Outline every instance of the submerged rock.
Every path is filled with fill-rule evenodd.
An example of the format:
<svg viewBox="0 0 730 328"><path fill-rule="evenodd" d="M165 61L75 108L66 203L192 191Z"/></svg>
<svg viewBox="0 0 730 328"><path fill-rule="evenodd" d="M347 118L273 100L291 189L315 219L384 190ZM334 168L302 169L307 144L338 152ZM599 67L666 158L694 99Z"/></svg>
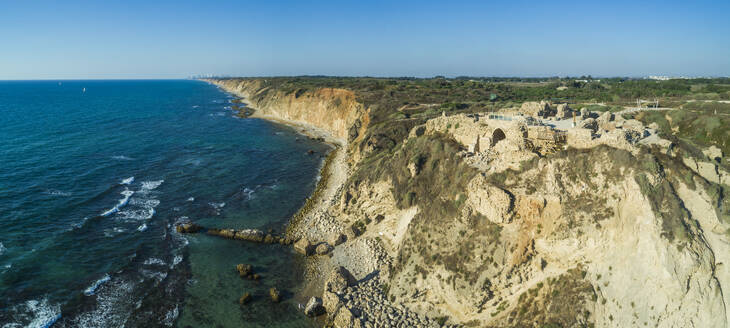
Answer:
<svg viewBox="0 0 730 328"><path fill-rule="evenodd" d="M239 264L235 267L241 277L252 278L253 270L252 271L252 266L249 264Z"/></svg>
<svg viewBox="0 0 730 328"><path fill-rule="evenodd" d="M245 229L243 230L237 231L235 234L235 239L251 241L256 242L260 242L264 241L264 232L256 229Z"/></svg>
<svg viewBox="0 0 730 328"><path fill-rule="evenodd" d="M239 303L240 305L244 305L251 301L252 299L252 297L250 293L249 292L245 292L239 299Z"/></svg>
<svg viewBox="0 0 730 328"><path fill-rule="evenodd" d="M276 287L272 287L269 291L269 295L270 295L272 301L276 303L280 302L281 298L281 293Z"/></svg>
<svg viewBox="0 0 730 328"><path fill-rule="evenodd" d="M306 306L304 311L305 315L312 317L318 316L324 314L325 310L321 299L317 297L311 297Z"/></svg>

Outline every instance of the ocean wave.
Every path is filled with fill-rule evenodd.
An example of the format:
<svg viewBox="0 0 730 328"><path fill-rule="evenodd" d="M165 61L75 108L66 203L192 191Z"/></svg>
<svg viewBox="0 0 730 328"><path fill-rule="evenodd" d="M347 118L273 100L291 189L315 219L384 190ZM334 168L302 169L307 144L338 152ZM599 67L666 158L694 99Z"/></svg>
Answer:
<svg viewBox="0 0 730 328"><path fill-rule="evenodd" d="M129 161L134 160L133 158L122 155L116 155L111 157L113 158L111 159L120 160Z"/></svg>
<svg viewBox="0 0 730 328"><path fill-rule="evenodd" d="M100 327L123 326L129 313L125 309L125 303L130 301L135 287L134 283L115 278L106 283L106 287L98 292L96 296L96 307L91 311L83 313L69 321L69 326L74 327Z"/></svg>
<svg viewBox="0 0 730 328"><path fill-rule="evenodd" d="M141 232L146 231L148 229L148 225L147 227L146 223L144 223L138 227L137 230Z"/></svg>
<svg viewBox="0 0 730 328"><path fill-rule="evenodd" d="M156 280L156 282L160 282L166 278L168 274L165 272L150 270L142 269L140 272L145 278L152 279Z"/></svg>
<svg viewBox="0 0 730 328"><path fill-rule="evenodd" d="M10 310L10 312L14 313L13 317L20 322L6 323L1 327L6 328L24 327L33 328L48 328L61 318L61 312L60 305L50 305L47 299L39 300L29 300L22 304L14 306Z"/></svg>
<svg viewBox="0 0 730 328"><path fill-rule="evenodd" d="M134 192L127 189L124 190L124 191L120 193L124 196L118 203L117 205L101 214L101 216L108 216L119 211L120 208L128 204L130 198L134 193Z"/></svg>
<svg viewBox="0 0 730 328"><path fill-rule="evenodd" d="M242 191L242 192L246 197L247 200L249 200L253 198L253 193L254 195L255 190L245 187L244 187Z"/></svg>
<svg viewBox="0 0 730 328"><path fill-rule="evenodd" d="M96 281L90 286L86 289L84 291L84 295L89 296L94 295L98 287L107 282L111 279L109 275L105 274L104 276Z"/></svg>
<svg viewBox="0 0 730 328"><path fill-rule="evenodd" d="M190 202L192 202L196 199L194 197L190 197L185 201Z"/></svg>
<svg viewBox="0 0 730 328"><path fill-rule="evenodd" d="M213 209L215 213L215 215L220 215L221 209L227 204L224 202L217 203L213 202L209 202L211 203L208 203Z"/></svg>
<svg viewBox="0 0 730 328"><path fill-rule="evenodd" d="M192 108L198 108L201 106L197 105L193 105Z"/></svg>
<svg viewBox="0 0 730 328"><path fill-rule="evenodd" d="M140 191L146 191L153 190L159 187L164 181L165 180L159 180L155 181L146 181L142 182L142 186Z"/></svg>
<svg viewBox="0 0 730 328"><path fill-rule="evenodd" d="M0 242L0 255L1 255L8 249L2 244L4 243Z"/></svg>
<svg viewBox="0 0 730 328"><path fill-rule="evenodd" d="M119 219L130 221L142 221L151 219L155 214L156 212L153 206L145 209L135 210L127 210L119 212Z"/></svg>
<svg viewBox="0 0 730 328"><path fill-rule="evenodd" d="M122 180L120 183L122 185L129 185L134 182L134 178L133 176Z"/></svg>

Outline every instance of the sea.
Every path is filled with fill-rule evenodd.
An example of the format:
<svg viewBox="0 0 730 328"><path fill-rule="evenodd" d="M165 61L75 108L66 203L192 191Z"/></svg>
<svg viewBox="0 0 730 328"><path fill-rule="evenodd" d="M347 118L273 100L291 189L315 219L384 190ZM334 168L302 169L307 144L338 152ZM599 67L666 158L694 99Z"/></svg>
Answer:
<svg viewBox="0 0 730 328"><path fill-rule="evenodd" d="M62 81L0 81L0 327L313 327L318 325L302 313L303 300L296 296L302 285L303 259L284 246L256 244L201 234L177 234L175 223L191 221L210 228L253 228L282 233L287 222L314 189L322 161L330 147L301 135L293 128L263 120L237 118L232 97L213 85L195 80L66 80ZM262 279L255 281L239 278L234 265L241 263L251 264ZM267 295L270 287L281 289L284 301L274 304ZM254 299L243 307L237 301L247 291Z"/></svg>

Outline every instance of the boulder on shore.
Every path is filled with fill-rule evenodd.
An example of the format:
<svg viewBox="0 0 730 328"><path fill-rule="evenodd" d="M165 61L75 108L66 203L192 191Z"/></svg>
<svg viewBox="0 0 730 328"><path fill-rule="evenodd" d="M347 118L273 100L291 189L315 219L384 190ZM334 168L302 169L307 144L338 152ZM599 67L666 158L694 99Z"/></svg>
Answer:
<svg viewBox="0 0 730 328"><path fill-rule="evenodd" d="M337 311L342 304L342 302L337 294L326 290L326 287L323 296L323 302L322 304L327 313L333 316Z"/></svg>
<svg viewBox="0 0 730 328"><path fill-rule="evenodd" d="M311 297L309 301L308 301L304 311L305 315L312 317L315 317L321 315L325 312L322 301L320 298L316 297Z"/></svg>
<svg viewBox="0 0 730 328"><path fill-rule="evenodd" d="M313 246L306 237L302 238L294 244L294 250L297 252L306 256L312 255L314 248Z"/></svg>
<svg viewBox="0 0 730 328"><path fill-rule="evenodd" d="M333 248L327 242L323 242L318 245L317 246L315 250L317 255L325 255L329 253Z"/></svg>
<svg viewBox="0 0 730 328"><path fill-rule="evenodd" d="M329 276L325 283L325 291L328 291L336 293L340 293L345 291L347 287L354 284L355 280L348 270L341 266L340 266L332 270Z"/></svg>
<svg viewBox="0 0 730 328"><path fill-rule="evenodd" d="M344 234L340 233L333 233L328 239L328 243L333 246L337 246L345 242L347 238Z"/></svg>

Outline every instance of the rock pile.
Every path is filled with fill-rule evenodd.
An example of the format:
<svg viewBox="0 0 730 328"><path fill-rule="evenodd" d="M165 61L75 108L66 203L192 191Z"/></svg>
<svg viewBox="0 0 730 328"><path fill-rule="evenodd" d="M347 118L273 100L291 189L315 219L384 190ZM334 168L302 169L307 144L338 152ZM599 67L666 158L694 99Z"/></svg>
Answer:
<svg viewBox="0 0 730 328"><path fill-rule="evenodd" d="M266 244L278 243L284 245L290 244L292 242L287 238L274 235L270 233L266 235L263 231L256 229L246 229L240 230L211 228L206 232L210 235L233 239L242 240L259 243L268 243Z"/></svg>
<svg viewBox="0 0 730 328"><path fill-rule="evenodd" d="M453 325L445 325L446 318L438 320L417 314L401 306L397 306L391 303L383 291L383 286L378 275L366 281L362 281L356 284L348 284L347 271L341 267L334 270L325 286L323 305L327 312L331 323L336 327L457 327Z"/></svg>
<svg viewBox="0 0 730 328"><path fill-rule="evenodd" d="M190 222L186 222L180 224L176 226L176 231L179 233L195 233L203 229L202 228L202 227L194 223Z"/></svg>
<svg viewBox="0 0 730 328"><path fill-rule="evenodd" d="M253 267L249 264L238 264L236 267L237 272L238 272L240 277L245 278L252 280L258 280L260 279L260 275L256 273L253 272Z"/></svg>

